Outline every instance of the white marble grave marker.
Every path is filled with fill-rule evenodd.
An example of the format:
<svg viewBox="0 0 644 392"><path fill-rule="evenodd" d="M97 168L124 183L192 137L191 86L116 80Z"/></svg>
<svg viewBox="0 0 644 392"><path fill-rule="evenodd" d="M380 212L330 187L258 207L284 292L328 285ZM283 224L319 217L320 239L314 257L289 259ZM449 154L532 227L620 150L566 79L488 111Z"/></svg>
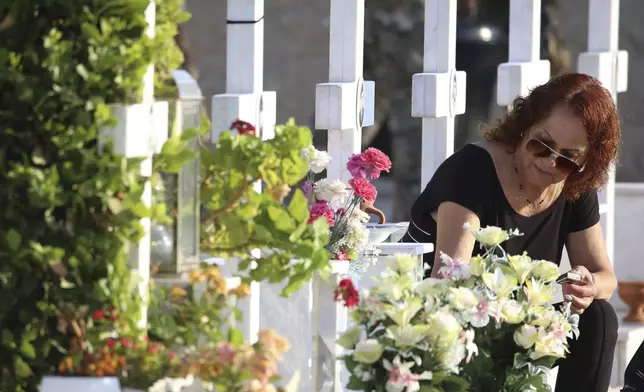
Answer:
<svg viewBox="0 0 644 392"><path fill-rule="evenodd" d="M578 72L587 74L597 78L611 93L616 101L617 94L627 90L628 78L628 52L618 50L619 26L619 0L589 0L588 39L588 51L579 55L578 62ZM614 252L615 198L615 170L613 166L608 184L601 191L599 197L602 229L605 237L607 250L611 260L613 260Z"/></svg>
<svg viewBox="0 0 644 392"><path fill-rule="evenodd" d="M550 61L540 59L541 41L541 0L510 0L509 62L499 65L497 77L497 103L502 106L507 106L509 110L512 102L516 97L528 95L531 89L548 81L550 76Z"/></svg>
<svg viewBox="0 0 644 392"><path fill-rule="evenodd" d="M412 116L422 118L422 159L421 188L424 188L443 161L453 153L454 145L454 117L465 112L466 73L455 69L456 45L456 26L457 0L425 0L424 52L424 60L423 73L415 74L412 81Z"/></svg>
<svg viewBox="0 0 644 392"><path fill-rule="evenodd" d="M212 99L212 124L211 139L214 145L222 131L229 130L231 124L236 120L242 120L254 124L262 140L273 138L276 119L276 93L263 91L264 53L264 0L228 0L227 11L226 93L215 95ZM242 329L246 339L251 342L256 342L260 319L260 284L254 281L250 286L250 296L239 304L244 315ZM230 260L221 267L225 275L233 275L236 271L236 262ZM261 192L261 185L259 181L255 186L256 191ZM259 256L258 251L254 251L255 257Z"/></svg>
<svg viewBox="0 0 644 392"><path fill-rule="evenodd" d="M360 152L362 128L373 125L374 115L375 86L373 82L363 80L364 28L364 14L365 0L331 0L330 11L330 41L329 82L316 85L315 128L328 130L328 151L332 158L327 170L327 176L332 179L338 179L347 182L351 177L346 168L347 161L352 154Z"/></svg>

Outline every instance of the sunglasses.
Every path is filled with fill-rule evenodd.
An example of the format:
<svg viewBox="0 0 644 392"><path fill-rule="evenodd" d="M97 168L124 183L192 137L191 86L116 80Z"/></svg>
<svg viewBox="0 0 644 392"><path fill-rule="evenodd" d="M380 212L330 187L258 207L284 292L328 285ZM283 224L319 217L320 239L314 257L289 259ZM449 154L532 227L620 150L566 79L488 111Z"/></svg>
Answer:
<svg viewBox="0 0 644 392"><path fill-rule="evenodd" d="M553 156L555 157L555 166L561 173L570 174L573 172L581 172L584 170L585 164L582 166L570 158L567 157L558 152L542 141L534 138L529 140L526 145L526 150L534 156L538 158L547 158Z"/></svg>

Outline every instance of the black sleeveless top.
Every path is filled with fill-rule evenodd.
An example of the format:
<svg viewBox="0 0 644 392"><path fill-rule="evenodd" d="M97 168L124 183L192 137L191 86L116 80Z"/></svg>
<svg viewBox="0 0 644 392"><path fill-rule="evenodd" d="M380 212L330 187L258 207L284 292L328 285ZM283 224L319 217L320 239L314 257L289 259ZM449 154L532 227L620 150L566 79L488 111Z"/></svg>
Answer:
<svg viewBox="0 0 644 392"><path fill-rule="evenodd" d="M534 216L526 217L518 214L509 203L502 189L492 158L486 150L481 147L470 144L456 152L442 163L422 193L414 203L411 210L411 219L408 230L400 242L427 242L436 244L436 223L430 214L436 211L441 203L450 201L460 205L475 213L480 218L481 226L497 226L506 230L517 229L525 235L510 239L501 246L511 254L519 254L527 250L529 257L560 263L566 238L569 233L581 231L591 227L598 223L600 218L597 192L586 193L574 201L566 201L562 194L549 208ZM434 253L424 255L424 262L432 267L434 260ZM473 255L480 253L480 248L476 244Z"/></svg>

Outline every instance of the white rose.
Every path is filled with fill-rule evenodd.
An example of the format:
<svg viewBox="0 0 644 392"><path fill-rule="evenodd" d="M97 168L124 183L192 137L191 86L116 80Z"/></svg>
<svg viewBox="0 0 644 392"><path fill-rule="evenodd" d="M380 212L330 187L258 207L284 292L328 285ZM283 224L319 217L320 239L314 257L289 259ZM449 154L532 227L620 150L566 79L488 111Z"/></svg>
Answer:
<svg viewBox="0 0 644 392"><path fill-rule="evenodd" d="M492 247L496 246L509 239L508 233L504 230L498 227L492 226L488 226L473 232L474 237L475 235L476 240L486 247Z"/></svg>
<svg viewBox="0 0 644 392"><path fill-rule="evenodd" d="M410 273L415 271L419 264L419 260L414 257L409 255L400 254L392 257L389 266L393 270L402 274Z"/></svg>
<svg viewBox="0 0 644 392"><path fill-rule="evenodd" d="M431 326L430 331L443 341L448 342L456 340L462 330L462 327L458 321L452 313L445 311L438 311L429 317L429 325Z"/></svg>
<svg viewBox="0 0 644 392"><path fill-rule="evenodd" d="M375 339L368 339L361 341L357 344L353 353L353 359L357 362L367 364L372 364L379 360L382 355L384 351L384 347Z"/></svg>
<svg viewBox="0 0 644 392"><path fill-rule="evenodd" d="M503 302L501 310L501 314L506 321L511 324L516 324L520 323L524 320L526 313L524 308L522 304L515 300L511 299Z"/></svg>
<svg viewBox="0 0 644 392"><path fill-rule="evenodd" d="M353 349L360 339L362 332L360 326L356 326L344 332L337 340L337 344L346 349Z"/></svg>
<svg viewBox="0 0 644 392"><path fill-rule="evenodd" d="M517 329L514 333L513 338L516 344L523 348L527 349L533 346L537 340L538 332L536 327L529 325L524 325Z"/></svg>
<svg viewBox="0 0 644 392"><path fill-rule="evenodd" d="M336 211L340 208L345 207L349 194L346 184L339 180L332 180L324 178L318 181L314 184L313 189L315 195L318 200L325 200L333 211Z"/></svg>
<svg viewBox="0 0 644 392"><path fill-rule="evenodd" d="M465 310L473 308L479 304L478 296L470 289L465 287L460 287L456 288L449 288L450 296L450 300L456 309L461 310Z"/></svg>
<svg viewBox="0 0 644 392"><path fill-rule="evenodd" d="M562 358L565 356L565 352L566 348L564 343L560 340L555 337L553 333L547 333L543 330L540 330L537 337L534 348L534 351L530 353L530 358L534 360L547 356Z"/></svg>
<svg viewBox="0 0 644 392"><path fill-rule="evenodd" d="M531 276L542 282L549 283L557 279L560 273L559 267L555 264L545 260L540 260L535 262L535 264L531 271Z"/></svg>
<svg viewBox="0 0 644 392"><path fill-rule="evenodd" d="M534 265L530 257L524 252L522 255L516 255L508 256L508 262L511 266L515 272L517 277L520 284L523 284L526 280Z"/></svg>

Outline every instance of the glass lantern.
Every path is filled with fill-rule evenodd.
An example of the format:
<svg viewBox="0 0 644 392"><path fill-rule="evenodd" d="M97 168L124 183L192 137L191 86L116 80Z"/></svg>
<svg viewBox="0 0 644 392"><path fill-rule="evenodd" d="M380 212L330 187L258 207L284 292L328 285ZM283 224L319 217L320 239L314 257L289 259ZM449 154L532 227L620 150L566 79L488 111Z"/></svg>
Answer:
<svg viewBox="0 0 644 392"><path fill-rule="evenodd" d="M199 242L200 222L199 184L200 170L200 163L198 155L194 160L188 163L176 174L161 173L161 180L154 184L154 192L157 198L166 204L168 213L173 221L169 227L153 223L151 231L151 264L161 274L179 274L192 270L200 264ZM168 132L181 132L185 130L199 128L201 124L202 107L203 95L195 79L186 70L175 70L172 75L178 91L178 97L172 109L173 115L173 123ZM199 149L198 140L193 140L190 145L198 154Z"/></svg>

